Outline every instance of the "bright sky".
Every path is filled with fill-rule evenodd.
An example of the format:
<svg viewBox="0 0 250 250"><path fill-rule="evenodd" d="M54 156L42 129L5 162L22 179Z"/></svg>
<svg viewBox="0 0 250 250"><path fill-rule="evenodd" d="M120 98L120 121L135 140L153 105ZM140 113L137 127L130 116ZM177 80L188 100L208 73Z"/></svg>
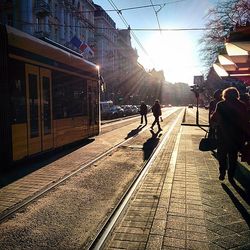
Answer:
<svg viewBox="0 0 250 250"><path fill-rule="evenodd" d="M148 70L154 68L157 70L163 70L166 80L173 83L178 82L184 82L189 84L193 84L193 76L204 74L202 64L199 57L199 39L204 31L136 31L132 31L144 49L137 43L132 34L132 46L137 49L139 57L138 61ZM205 20L204 17L210 7L211 8L216 0L94 0L95 3L101 6L106 10L112 10L112 2L116 5L118 9L149 5L154 4L166 4L160 11L158 6L155 6L155 10L158 11L158 18L161 29L178 29L203 28ZM123 16L132 29L158 29L159 27L153 7L130 10L121 11ZM127 28L117 13L113 11L106 11L115 22L117 28L122 29Z"/></svg>

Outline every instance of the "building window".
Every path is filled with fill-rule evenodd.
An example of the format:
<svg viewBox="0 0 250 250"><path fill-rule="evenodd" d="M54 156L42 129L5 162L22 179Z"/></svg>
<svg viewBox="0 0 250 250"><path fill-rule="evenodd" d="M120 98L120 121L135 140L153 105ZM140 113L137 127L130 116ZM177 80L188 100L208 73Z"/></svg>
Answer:
<svg viewBox="0 0 250 250"><path fill-rule="evenodd" d="M55 41L58 42L59 41L58 30L59 29L55 28Z"/></svg>
<svg viewBox="0 0 250 250"><path fill-rule="evenodd" d="M58 17L58 7L56 3L54 6L54 15L57 19Z"/></svg>
<svg viewBox="0 0 250 250"><path fill-rule="evenodd" d="M13 26L13 15L12 14L8 14L7 17L7 23L9 26Z"/></svg>

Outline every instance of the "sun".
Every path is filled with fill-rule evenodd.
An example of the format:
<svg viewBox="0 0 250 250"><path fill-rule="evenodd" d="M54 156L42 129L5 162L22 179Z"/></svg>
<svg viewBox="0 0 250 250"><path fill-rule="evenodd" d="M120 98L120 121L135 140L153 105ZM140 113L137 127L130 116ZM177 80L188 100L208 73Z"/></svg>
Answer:
<svg viewBox="0 0 250 250"><path fill-rule="evenodd" d="M195 67L194 45L192 41L188 35L184 32L174 32L170 32L154 33L147 41L145 44L145 47L150 57L144 56L141 58L139 58L139 62L147 68L155 68L158 70L164 70L165 77L167 81L174 82L184 82L188 83L193 80L193 75L198 73Z"/></svg>

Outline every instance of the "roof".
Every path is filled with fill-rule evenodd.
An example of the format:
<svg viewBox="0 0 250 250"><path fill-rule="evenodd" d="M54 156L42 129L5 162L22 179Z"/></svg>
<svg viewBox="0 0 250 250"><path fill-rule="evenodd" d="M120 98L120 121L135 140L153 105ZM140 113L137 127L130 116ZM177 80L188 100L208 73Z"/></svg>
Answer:
<svg viewBox="0 0 250 250"><path fill-rule="evenodd" d="M233 77L239 79L243 81L248 85L250 86L250 41L236 41L232 42L226 42L225 44L226 50L226 54L220 54L217 61L213 66L217 74L221 77L229 77L227 76Z"/></svg>

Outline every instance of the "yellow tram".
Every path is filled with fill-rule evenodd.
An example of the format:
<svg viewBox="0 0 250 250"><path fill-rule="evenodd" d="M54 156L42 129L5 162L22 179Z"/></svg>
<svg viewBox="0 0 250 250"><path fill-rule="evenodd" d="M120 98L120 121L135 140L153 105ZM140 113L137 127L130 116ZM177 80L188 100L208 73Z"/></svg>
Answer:
<svg viewBox="0 0 250 250"><path fill-rule="evenodd" d="M69 50L57 47L49 43L34 37L8 26L0 25L0 143L0 163L13 162L48 151L79 140L97 135L100 130L100 122L99 105L100 101L98 71L96 65L82 58L81 55Z"/></svg>

